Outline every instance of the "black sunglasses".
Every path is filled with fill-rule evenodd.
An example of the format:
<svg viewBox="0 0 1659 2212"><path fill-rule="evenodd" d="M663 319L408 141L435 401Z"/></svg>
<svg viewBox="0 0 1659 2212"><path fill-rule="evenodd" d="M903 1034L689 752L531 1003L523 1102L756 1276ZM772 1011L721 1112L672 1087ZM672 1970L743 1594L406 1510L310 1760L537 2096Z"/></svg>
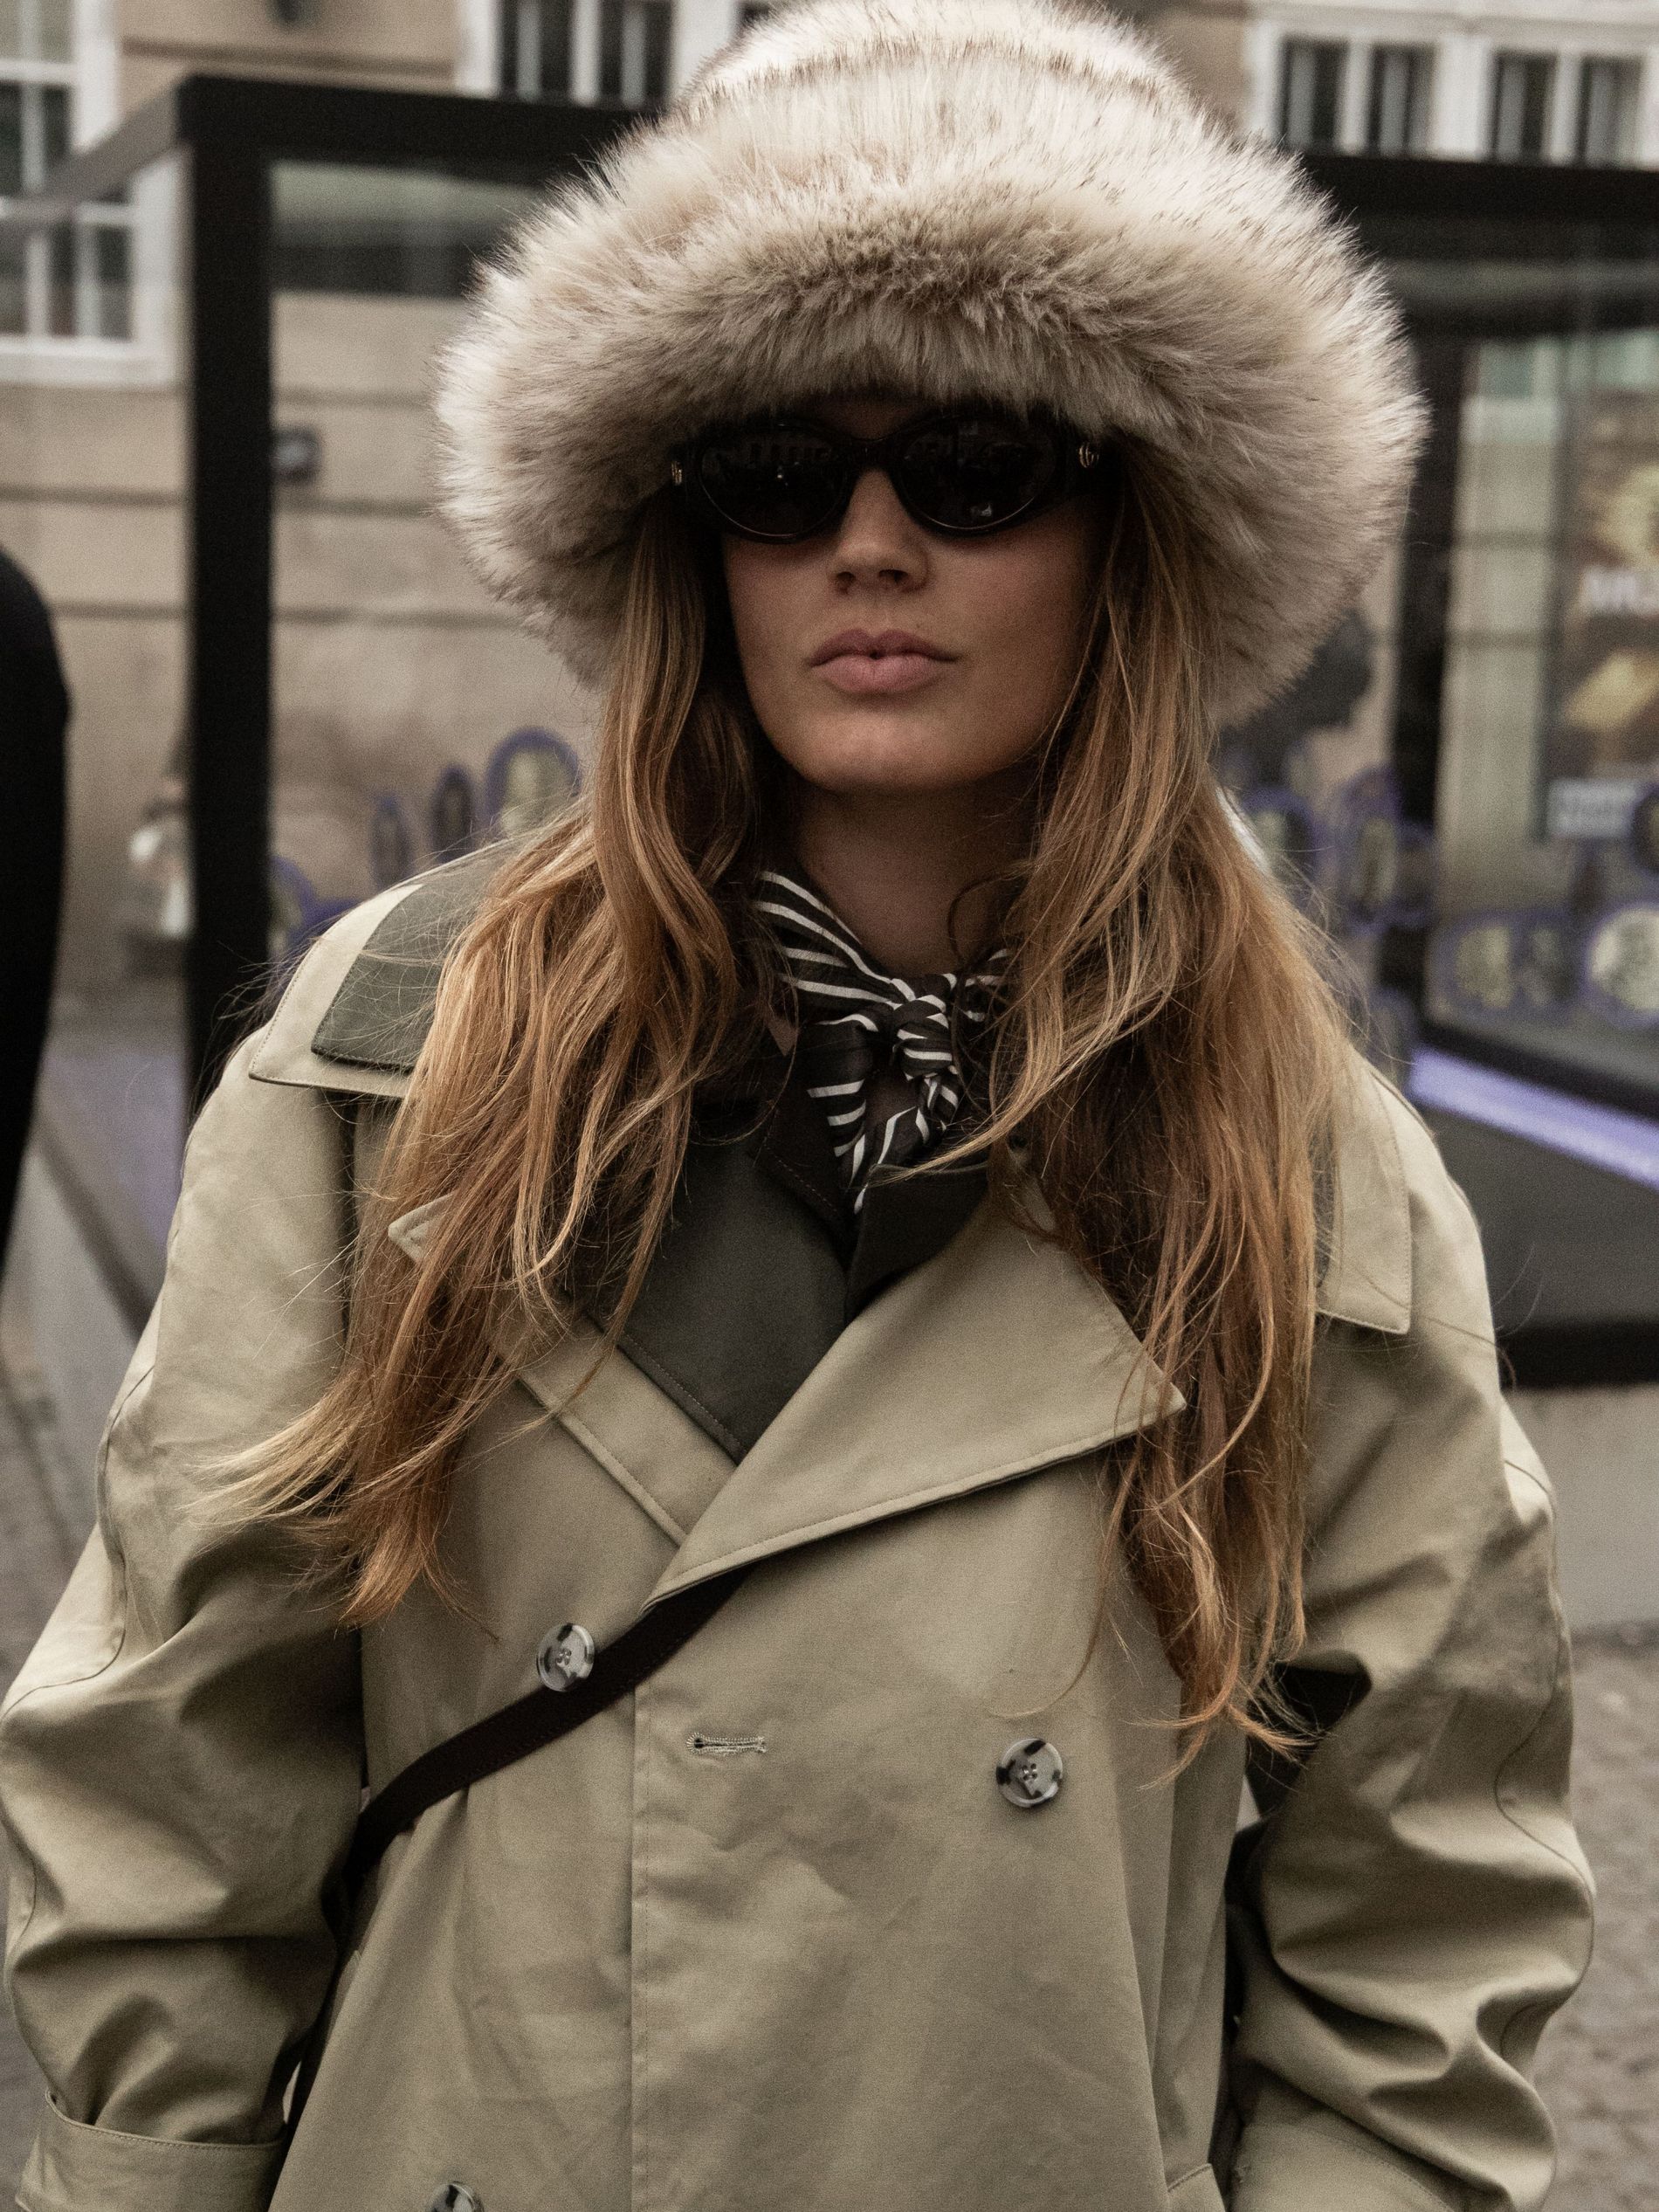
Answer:
<svg viewBox="0 0 1659 2212"><path fill-rule="evenodd" d="M784 545L805 541L840 521L862 473L873 467L885 473L905 512L927 529L954 537L988 534L1034 517L1080 491L1103 458L1097 445L1044 418L1027 421L985 409L952 409L912 420L878 439L857 439L812 421L782 415L705 431L671 457L671 479L715 528L755 541Z"/></svg>

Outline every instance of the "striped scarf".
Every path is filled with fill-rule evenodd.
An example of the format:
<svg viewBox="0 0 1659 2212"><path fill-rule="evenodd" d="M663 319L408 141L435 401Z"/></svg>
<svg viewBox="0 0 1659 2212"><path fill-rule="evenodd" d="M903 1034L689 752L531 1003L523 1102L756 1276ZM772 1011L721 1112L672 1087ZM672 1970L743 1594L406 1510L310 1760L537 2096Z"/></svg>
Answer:
<svg viewBox="0 0 1659 2212"><path fill-rule="evenodd" d="M823 1106L842 1175L858 1212L872 1175L913 1161L959 1117L967 1087L953 1050L953 1022L983 1025L1008 954L1001 948L971 975L940 974L909 981L885 975L871 962L854 934L822 899L788 874L769 870L759 878L754 901L793 983L801 1013L800 1050L809 1096ZM899 1078L905 1096L896 1110L881 1111L871 1099L871 1079L883 1069Z"/></svg>

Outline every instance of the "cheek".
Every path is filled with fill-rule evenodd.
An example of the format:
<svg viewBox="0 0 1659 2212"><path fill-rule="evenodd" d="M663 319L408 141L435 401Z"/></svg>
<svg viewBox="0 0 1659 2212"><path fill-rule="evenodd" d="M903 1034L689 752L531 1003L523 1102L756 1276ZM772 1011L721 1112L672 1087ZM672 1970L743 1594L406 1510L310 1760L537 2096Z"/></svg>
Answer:
<svg viewBox="0 0 1659 2212"><path fill-rule="evenodd" d="M764 718L763 698L778 691L784 669L800 657L793 651L807 624L802 575L787 550L729 539L723 548L726 581L733 628L746 681L755 706Z"/></svg>
<svg viewBox="0 0 1659 2212"><path fill-rule="evenodd" d="M984 562L969 566L961 581L969 627L989 699L1001 695L1010 708L1040 721L1064 694L1075 672L1092 585L1088 547L1070 529L1037 535L1038 525L1027 539L1012 534Z"/></svg>

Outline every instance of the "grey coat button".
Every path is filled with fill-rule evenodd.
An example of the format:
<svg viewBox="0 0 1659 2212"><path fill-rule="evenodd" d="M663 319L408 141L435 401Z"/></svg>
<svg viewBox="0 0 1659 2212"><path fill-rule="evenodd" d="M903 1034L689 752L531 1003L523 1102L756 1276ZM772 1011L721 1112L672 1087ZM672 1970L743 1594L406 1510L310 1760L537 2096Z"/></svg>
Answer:
<svg viewBox="0 0 1659 2212"><path fill-rule="evenodd" d="M561 1692L592 1672L595 1653L595 1643L588 1630L577 1623L566 1623L550 1632L539 1648L536 1662L537 1672L544 1686Z"/></svg>
<svg viewBox="0 0 1659 2212"><path fill-rule="evenodd" d="M483 2202L472 2190L459 2183L451 2182L442 2186L430 2200L427 2212L484 2212Z"/></svg>
<svg viewBox="0 0 1659 2212"><path fill-rule="evenodd" d="M1051 1802L1057 1795L1064 1779L1064 1763L1056 1747L1038 1737L1015 1740L1005 1751L995 1771L998 1789L1008 1802L1022 1809L1031 1809Z"/></svg>

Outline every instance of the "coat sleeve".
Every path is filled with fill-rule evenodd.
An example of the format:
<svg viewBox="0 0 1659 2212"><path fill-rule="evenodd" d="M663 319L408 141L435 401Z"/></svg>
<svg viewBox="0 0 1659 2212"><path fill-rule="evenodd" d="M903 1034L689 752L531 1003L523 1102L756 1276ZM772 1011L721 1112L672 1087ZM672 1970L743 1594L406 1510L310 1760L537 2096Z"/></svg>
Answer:
<svg viewBox="0 0 1659 2212"><path fill-rule="evenodd" d="M1424 1126L1390 1093L1380 1136L1397 1146L1411 1211L1410 1322L1397 1336L1332 1320L1319 1355L1310 1513L1306 1644L1288 1687L1318 1735L1298 1770L1262 1771L1256 1789L1267 1815L1235 1851L1232 1929L1242 2001L1232 2050L1232 2099L1244 2123L1233 2168L1233 2212L1537 2212L1552 2173L1552 2130L1527 2073L1543 2024L1574 1988L1587 1962L1592 1891L1566 1804L1571 1689L1566 1638L1553 1581L1552 1496L1540 1464L1501 1397L1478 1233Z"/></svg>
<svg viewBox="0 0 1659 2212"><path fill-rule="evenodd" d="M237 1053L192 1134L162 1293L113 1414L100 1460L97 1527L52 1620L7 1699L0 1726L0 1792L13 1850L7 1980L19 2027L45 2076L50 2097L17 2201L29 2212L250 2212L266 2205L280 2165L283 2092L300 2043L322 2007L336 1954L326 1901L360 1804L362 1748L356 1644L297 1589L292 1558L270 1533L204 1513L229 1457L270 1435L320 1395L339 1352L347 1146L339 1108L320 1092L250 1080L251 1044Z"/></svg>

